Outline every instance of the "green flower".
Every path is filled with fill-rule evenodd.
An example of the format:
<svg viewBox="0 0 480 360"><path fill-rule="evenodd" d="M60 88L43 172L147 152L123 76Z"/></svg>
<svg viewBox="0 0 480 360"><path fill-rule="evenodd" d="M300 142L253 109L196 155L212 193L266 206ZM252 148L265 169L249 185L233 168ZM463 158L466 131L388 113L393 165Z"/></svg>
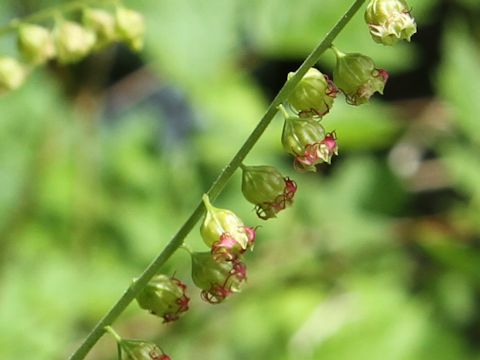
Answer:
<svg viewBox="0 0 480 360"><path fill-rule="evenodd" d="M16 59L8 57L0 57L0 94L12 90L16 89L22 85L25 80L27 73L27 71L23 65L19 63Z"/></svg>
<svg viewBox="0 0 480 360"><path fill-rule="evenodd" d="M160 274L152 278L149 282L141 291L137 296L136 299L140 307L151 312L153 314L162 317L166 323L177 320L182 313L188 310L189 299L186 295L186 285L179 280L173 277L169 277L165 275Z"/></svg>
<svg viewBox="0 0 480 360"><path fill-rule="evenodd" d="M122 6L118 6L116 10L115 18L116 22L116 31L119 38L129 46L132 50L136 51L140 51L143 47L144 41L145 25L143 16L139 13L133 10L126 8Z"/></svg>
<svg viewBox="0 0 480 360"><path fill-rule="evenodd" d="M202 299L212 304L219 304L232 294L240 291L242 285L246 279L246 265L237 259L230 261L218 261L214 260L210 252L195 252L191 253L192 263L192 277L194 284L202 290L201 295Z"/></svg>
<svg viewBox="0 0 480 360"><path fill-rule="evenodd" d="M297 188L296 183L287 177L283 177L278 170L270 166L246 166L242 165L242 192L247 200L256 206L256 212L259 217L265 220L276 216L278 212L284 209L293 202L293 198Z"/></svg>
<svg viewBox="0 0 480 360"><path fill-rule="evenodd" d="M397 41L402 40L410 41L411 36L416 33L416 24L414 18L411 16L409 6L405 0L372 0L368 3L364 17L370 31L371 37L377 42L386 45L394 45Z"/></svg>
<svg viewBox="0 0 480 360"><path fill-rule="evenodd" d="M385 70L376 68L374 62L370 57L357 53L349 53L345 54L334 47L332 47L337 59L336 66L333 73L334 80L339 89L345 94L348 103L354 105L359 105L368 102L369 98L376 92L383 94L384 87L388 78L388 74Z"/></svg>
<svg viewBox="0 0 480 360"><path fill-rule="evenodd" d="M96 37L95 33L77 23L71 21L61 20L54 29L54 36L58 61L63 64L67 64L79 61L88 55L94 47L96 41Z"/></svg>
<svg viewBox="0 0 480 360"><path fill-rule="evenodd" d="M94 48L101 48L115 41L117 37L115 26L115 20L113 16L108 12L102 9L98 9L86 8L83 12L83 16L82 21L86 28L87 28L95 33L97 40Z"/></svg>
<svg viewBox="0 0 480 360"><path fill-rule="evenodd" d="M53 38L51 32L47 29L38 25L26 24L22 24L18 29L17 37L18 47L20 52L25 60L30 63L38 65L44 63L55 55L55 48Z"/></svg>
<svg viewBox="0 0 480 360"><path fill-rule="evenodd" d="M297 85L287 100L293 108L303 117L316 116L321 117L328 113L332 105L337 93L337 89L331 80L325 75L315 68L310 68ZM288 80L295 74L293 73L288 73Z"/></svg>

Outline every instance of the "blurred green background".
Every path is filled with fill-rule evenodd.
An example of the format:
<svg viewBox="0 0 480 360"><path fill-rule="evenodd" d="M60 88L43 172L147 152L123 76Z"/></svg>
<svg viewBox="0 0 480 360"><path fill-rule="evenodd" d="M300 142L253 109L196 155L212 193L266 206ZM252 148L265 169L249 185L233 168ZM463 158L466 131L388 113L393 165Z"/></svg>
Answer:
<svg viewBox="0 0 480 360"><path fill-rule="evenodd" d="M215 307L202 302L196 289L190 286L191 310L178 322L167 325L132 304L114 326L123 336L157 341L173 359L425 360L480 359L480 2L476 0L410 0L419 27L410 44L402 43L392 49L372 42L360 12L334 43L344 51L367 53L392 74L383 97L376 96L368 106L348 107L340 95L324 123L328 130L336 130L341 153L329 167L320 167L318 174L295 174L280 144L282 121L278 116L246 161L248 165L271 164L297 181L299 188L294 206L268 222L259 221L239 191L240 177L238 173L215 204L236 211L248 225L261 224L255 251L247 256L249 280L244 292ZM130 0L125 4L145 14L147 25L146 50L137 56L121 46L112 47L72 67L53 65L37 70L20 90L0 96L0 359L65 359L134 278L166 244L255 125L280 86L351 3L347 0ZM51 0L5 0L0 3L0 23L56 3ZM177 253L164 269L191 284L188 255ZM104 336L87 358L94 360L116 359L116 348L112 339ZM0 38L0 54L14 54L14 35ZM334 57L326 52L318 67L331 74ZM194 249L205 249L196 228L187 241Z"/></svg>

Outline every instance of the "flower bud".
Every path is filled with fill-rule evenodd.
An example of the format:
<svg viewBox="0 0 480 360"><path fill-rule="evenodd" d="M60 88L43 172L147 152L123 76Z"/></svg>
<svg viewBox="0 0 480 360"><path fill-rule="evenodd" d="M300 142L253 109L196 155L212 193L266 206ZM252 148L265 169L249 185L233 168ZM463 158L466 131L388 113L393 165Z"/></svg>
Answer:
<svg viewBox="0 0 480 360"><path fill-rule="evenodd" d="M83 12L83 18L82 20L85 27L94 32L96 36L97 40L95 47L97 48L101 48L111 43L116 40L115 24L115 20L113 16L108 12L104 10L98 9L86 8Z"/></svg>
<svg viewBox="0 0 480 360"><path fill-rule="evenodd" d="M8 57L0 57L0 94L12 90L16 89L22 85L26 77L27 73L26 69L19 63L16 59Z"/></svg>
<svg viewBox="0 0 480 360"><path fill-rule="evenodd" d="M332 46L337 58L337 62L333 74L334 80L339 89L345 94L347 102L352 105L359 105L367 102L372 95L376 92L383 94L383 90L389 74L384 70L375 68L375 64L370 57L357 53L343 53Z"/></svg>
<svg viewBox="0 0 480 360"><path fill-rule="evenodd" d="M53 57L55 54L55 49L53 39L50 31L43 27L37 25L27 24L23 24L18 29L18 36L17 41L19 50L25 60L30 63L35 64L42 64Z"/></svg>
<svg viewBox="0 0 480 360"><path fill-rule="evenodd" d="M238 259L231 261L216 261L209 252L195 252L191 254L192 262L192 279L196 286L202 289L201 296L203 300L212 304L216 304L220 303L233 293L240 291L241 286L246 279L246 266Z"/></svg>
<svg viewBox="0 0 480 360"><path fill-rule="evenodd" d="M337 90L333 82L325 75L315 68L310 68L297 85L287 100L293 108L298 112L301 117L309 117L316 116L321 117L328 113L336 96ZM292 72L287 75L289 80L295 73Z"/></svg>
<svg viewBox="0 0 480 360"><path fill-rule="evenodd" d="M125 42L131 49L135 51L139 51L143 48L145 28L144 18L141 14L133 10L129 9L119 6L116 10L116 28L117 34L121 40Z"/></svg>
<svg viewBox="0 0 480 360"><path fill-rule="evenodd" d="M416 33L416 26L414 18L410 14L409 6L405 0L371 0L367 6L364 18L369 27L370 33L374 41L387 45L393 45L399 40L405 40L410 41L411 36Z"/></svg>
<svg viewBox="0 0 480 360"><path fill-rule="evenodd" d="M203 195L203 199L206 209L206 214L203 222L200 228L200 232L203 239L207 246L211 247L213 256L217 260L232 260L237 258L255 241L249 237L248 229L238 217L231 211L224 209L215 208L211 203L207 195Z"/></svg>
<svg viewBox="0 0 480 360"><path fill-rule="evenodd" d="M91 31L74 22L63 20L55 28L54 33L57 56L60 63L65 64L72 63L80 60L89 54L95 44L96 38L95 34Z"/></svg>
<svg viewBox="0 0 480 360"><path fill-rule="evenodd" d="M277 213L293 202L293 198L297 188L295 182L287 177L283 177L274 167L268 166L242 166L242 192L247 200L256 206L256 213L260 218L265 220L276 216Z"/></svg>
<svg viewBox="0 0 480 360"><path fill-rule="evenodd" d="M153 314L163 318L165 323L177 320L182 313L188 310L189 299L186 295L186 285L176 278L160 274L151 279L149 282L141 291L137 296L136 299L140 307L151 312Z"/></svg>
<svg viewBox="0 0 480 360"><path fill-rule="evenodd" d="M282 142L284 149L295 157L294 164L294 168L299 171L316 171L315 165L323 162L330 163L332 155L337 153L338 150L334 133L329 133L325 134L324 128L316 121L311 118L304 118L286 117L282 135Z"/></svg>
<svg viewBox="0 0 480 360"><path fill-rule="evenodd" d="M162 351L155 343L138 340L128 340L122 339L119 343L118 341L120 356L121 360L171 360L171 358Z"/></svg>

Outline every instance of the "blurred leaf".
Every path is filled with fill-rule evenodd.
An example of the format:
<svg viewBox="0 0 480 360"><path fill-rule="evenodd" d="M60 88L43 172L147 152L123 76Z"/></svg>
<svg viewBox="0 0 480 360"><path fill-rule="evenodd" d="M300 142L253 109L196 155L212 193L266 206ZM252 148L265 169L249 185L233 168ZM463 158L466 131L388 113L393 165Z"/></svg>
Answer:
<svg viewBox="0 0 480 360"><path fill-rule="evenodd" d="M379 149L384 148L390 145L400 129L400 125L390 108L372 100L372 102L362 106L354 107L345 103L343 96L339 95L331 111L322 122L329 131L335 130L337 134L340 154L344 150L351 151L369 149Z"/></svg>
<svg viewBox="0 0 480 360"><path fill-rule="evenodd" d="M476 50L474 42L467 33L462 25L458 22L447 25L450 31L446 32L444 44L444 60L437 74L439 92L443 97L452 107L454 116L454 120L466 136L477 144L480 144L480 135L478 117L480 110L480 88L478 85L478 79L480 79L480 53Z"/></svg>

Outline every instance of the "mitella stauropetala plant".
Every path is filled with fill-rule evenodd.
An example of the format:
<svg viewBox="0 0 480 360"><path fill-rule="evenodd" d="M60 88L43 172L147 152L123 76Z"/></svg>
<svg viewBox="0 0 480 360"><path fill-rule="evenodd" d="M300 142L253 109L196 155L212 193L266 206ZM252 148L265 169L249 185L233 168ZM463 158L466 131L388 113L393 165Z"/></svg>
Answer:
<svg viewBox="0 0 480 360"><path fill-rule="evenodd" d="M358 105L366 103L375 92L382 94L389 74L383 69L376 68L375 64L371 58L365 55L358 53L344 53L333 46L331 48L335 54L336 58L336 65L334 69L333 76L335 82L339 89L345 94L347 102L352 105Z"/></svg>
<svg viewBox="0 0 480 360"><path fill-rule="evenodd" d="M187 249L191 258L191 275L193 283L200 289L201 298L210 304L219 304L235 293L239 293L247 279L247 267L244 261L245 252L253 247L256 237L256 227L247 227L233 211L214 207L209 200L217 197L239 167L242 168L242 191L246 199L254 205L258 216L263 219L272 218L292 204L297 188L296 183L270 165L246 166L241 164L280 109L285 119L281 139L284 150L294 156L294 169L301 171L317 171L316 164L330 163L334 155L339 155L336 131L326 131L321 121L331 111L338 88L344 93L348 102L355 105L364 104L376 92L382 93L388 77L386 71L377 68L369 56L358 53L345 54L333 47L332 42L366 0L354 0L353 4L298 69L288 75L287 81L269 107L255 129L216 180L195 209L166 247L133 283L95 327L69 359L82 360L106 330L117 340L119 360L171 360L160 347L149 341L122 339L110 326L134 299L145 309L168 322L178 320L190 306L185 284L177 278L159 274L160 269L180 247ZM80 0L66 6L21 21L17 19L0 32L16 32L18 37L18 51L26 66L12 57L0 57L0 92L11 90L21 85L29 69L53 59L62 64L73 63L115 41L121 41L137 52L143 47L145 28L143 15L122 5L120 0L105 0L112 6L90 7L92 1ZM368 4L365 17L375 42L391 45L401 39L409 40L415 31L414 22L405 1L372 1ZM336 54L337 62L333 72L333 82L313 66L330 46ZM200 232L203 242L209 247L208 251L192 252L183 241L204 214ZM31 22L32 18L40 21L56 19L53 30ZM65 13L80 12L71 18Z"/></svg>
<svg viewBox="0 0 480 360"><path fill-rule="evenodd" d="M186 285L178 279L174 277L170 277L160 274L153 277L137 296L136 299L140 307L159 317L163 318L165 323L177 320L185 312L189 309L189 300L190 300L186 294Z"/></svg>
<svg viewBox="0 0 480 360"><path fill-rule="evenodd" d="M405 0L371 0L368 4L364 16L365 20L368 25L373 40L384 45L393 45L400 40L410 41L411 36L417 32L415 20L411 15L409 6Z"/></svg>
<svg viewBox="0 0 480 360"><path fill-rule="evenodd" d="M297 189L296 182L287 177L284 177L277 169L271 166L249 166L241 165L242 171L242 192L245 198L251 203L255 205L256 212L259 218L266 220L275 217L277 213L289 206L293 203L293 199Z"/></svg>

